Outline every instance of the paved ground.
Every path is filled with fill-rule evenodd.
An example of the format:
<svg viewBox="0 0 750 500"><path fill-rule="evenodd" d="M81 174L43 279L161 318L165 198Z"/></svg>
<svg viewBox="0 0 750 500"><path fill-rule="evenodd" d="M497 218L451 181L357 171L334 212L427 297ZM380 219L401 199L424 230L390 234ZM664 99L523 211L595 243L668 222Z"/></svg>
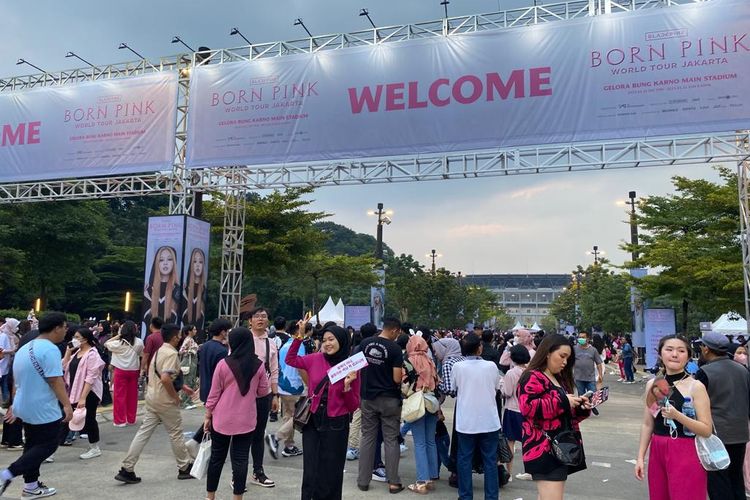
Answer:
<svg viewBox="0 0 750 500"><path fill-rule="evenodd" d="M87 446L79 440L71 447L58 449L55 463L43 465L42 480L59 491L55 498L66 499L123 499L146 498L150 500L201 499L205 494L205 483L197 480L177 481L176 468L165 432L161 429L155 433L135 470L144 480L139 485L124 485L113 480L137 427L114 428L109 421L110 413L106 410L101 413L102 456L85 462L77 457ZM571 476L566 487L566 498L583 500L644 499L648 496L645 486L633 478L631 461L636 455L644 384L622 385L608 374L607 381L611 388L610 400L601 407L601 416L588 419L583 425L583 430L588 469ZM245 498L286 499L298 498L301 479L302 457L272 459L267 455L265 465L266 474L278 484L270 490L251 485ZM363 494L356 487L357 462L347 462L344 484L344 497L370 500L391 498L384 483L373 482L369 491ZM501 498L515 500L531 500L537 498L534 483L515 480L501 490ZM456 499L457 491L447 485L447 472L443 468L436 490L428 496L437 499ZM414 455L410 449L401 460L400 470L403 482L413 482L415 475ZM186 430L194 430L202 420L202 408L182 412ZM231 472L228 463L225 468L217 498L222 500L232 498L229 483ZM0 466L5 466L14 460L18 452L2 450L0 454ZM482 476L474 475L475 497L482 498ZM8 489L8 496L20 496L21 483L20 479ZM516 453L516 473L522 467L520 454ZM415 496L405 489L399 496L409 498ZM411 447L411 437L407 436L407 444ZM270 424L273 430L278 424Z"/></svg>

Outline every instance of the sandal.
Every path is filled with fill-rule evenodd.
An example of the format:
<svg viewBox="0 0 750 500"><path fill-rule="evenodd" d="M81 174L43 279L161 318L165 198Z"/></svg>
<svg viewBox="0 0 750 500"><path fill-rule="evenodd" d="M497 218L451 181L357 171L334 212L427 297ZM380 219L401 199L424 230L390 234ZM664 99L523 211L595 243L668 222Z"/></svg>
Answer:
<svg viewBox="0 0 750 500"><path fill-rule="evenodd" d="M424 482L418 482L414 484L410 484L408 487L409 490L415 493L422 494L427 494L429 489L428 488L428 484Z"/></svg>
<svg viewBox="0 0 750 500"><path fill-rule="evenodd" d="M396 494L404 490L405 488L402 484L398 483L394 484L390 484L389 487L389 493L392 494Z"/></svg>
<svg viewBox="0 0 750 500"><path fill-rule="evenodd" d="M431 491L435 489L435 480L429 480L425 482L427 489Z"/></svg>

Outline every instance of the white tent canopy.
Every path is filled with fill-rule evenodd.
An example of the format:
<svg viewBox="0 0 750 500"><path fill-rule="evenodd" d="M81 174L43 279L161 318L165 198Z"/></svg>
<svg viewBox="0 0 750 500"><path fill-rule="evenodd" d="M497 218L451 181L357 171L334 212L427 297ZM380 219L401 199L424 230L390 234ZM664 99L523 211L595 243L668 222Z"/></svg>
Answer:
<svg viewBox="0 0 750 500"><path fill-rule="evenodd" d="M536 321L533 325L529 330L532 332L537 332L541 330L541 328Z"/></svg>
<svg viewBox="0 0 750 500"><path fill-rule="evenodd" d="M335 322L338 326L343 326L344 322L344 305L340 298L339 303L340 307L334 303L333 299L329 296L327 301L314 317L315 321L321 324L331 321Z"/></svg>
<svg viewBox="0 0 750 500"><path fill-rule="evenodd" d="M712 323L712 331L724 334L747 334L747 321L737 313L729 311L731 312L723 314L716 321Z"/></svg>
<svg viewBox="0 0 750 500"><path fill-rule="evenodd" d="M516 331L518 330L525 329L525 328L518 320L515 325L512 329L512 331Z"/></svg>

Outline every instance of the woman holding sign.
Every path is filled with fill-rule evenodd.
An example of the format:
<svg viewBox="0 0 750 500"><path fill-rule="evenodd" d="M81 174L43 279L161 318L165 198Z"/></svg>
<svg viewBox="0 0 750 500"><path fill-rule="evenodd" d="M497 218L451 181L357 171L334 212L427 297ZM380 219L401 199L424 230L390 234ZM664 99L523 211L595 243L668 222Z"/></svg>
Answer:
<svg viewBox="0 0 750 500"><path fill-rule="evenodd" d="M328 370L347 359L350 349L350 338L346 330L335 325L325 328L322 333L321 352L298 356L298 351L303 339L308 319L298 322L298 332L286 356L286 364L306 371L308 376L308 395L312 400L310 410L312 414L308 422L303 429L303 478L301 490L301 500L340 500L342 496L343 474L346 457L350 416L360 406L359 381L355 372L349 373L346 377L331 384L328 378Z"/></svg>

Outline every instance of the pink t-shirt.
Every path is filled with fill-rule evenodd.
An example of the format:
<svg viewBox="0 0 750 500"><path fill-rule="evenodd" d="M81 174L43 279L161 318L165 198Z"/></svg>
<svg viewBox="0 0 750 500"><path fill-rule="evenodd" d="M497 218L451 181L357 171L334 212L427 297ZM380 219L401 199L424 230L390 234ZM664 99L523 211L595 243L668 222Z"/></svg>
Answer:
<svg viewBox="0 0 750 500"><path fill-rule="evenodd" d="M241 394L234 375L224 359L217 364L212 380L211 390L204 406L212 411L212 426L218 432L225 435L235 435L249 433L255 429L257 421L256 398L267 394L270 386L266 373L262 366L257 370L251 381L249 390L244 397Z"/></svg>

